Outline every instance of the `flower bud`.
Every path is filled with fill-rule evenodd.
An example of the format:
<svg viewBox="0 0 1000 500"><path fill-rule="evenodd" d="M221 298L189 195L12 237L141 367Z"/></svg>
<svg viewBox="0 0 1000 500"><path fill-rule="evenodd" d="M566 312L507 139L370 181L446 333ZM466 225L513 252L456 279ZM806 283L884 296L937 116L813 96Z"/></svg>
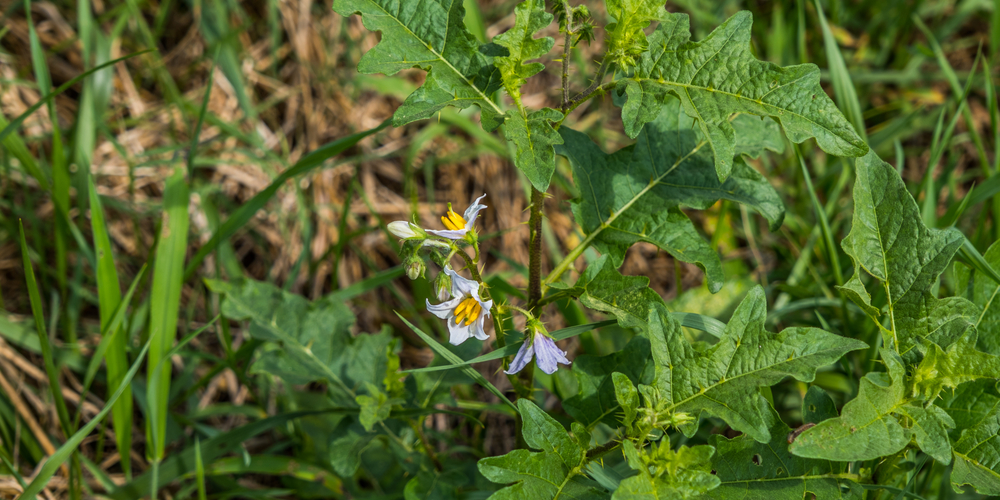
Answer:
<svg viewBox="0 0 1000 500"><path fill-rule="evenodd" d="M451 297L451 293L452 281L450 277L447 273L442 272L437 275L434 281L434 289L438 300L442 302L449 300Z"/></svg>
<svg viewBox="0 0 1000 500"><path fill-rule="evenodd" d="M406 267L406 274L411 280L415 280L423 275L426 268L422 258L417 255L414 255L407 260Z"/></svg>
<svg viewBox="0 0 1000 500"><path fill-rule="evenodd" d="M402 239L424 238L427 236L422 229L416 225L406 221L394 221L387 225L388 230L394 235Z"/></svg>

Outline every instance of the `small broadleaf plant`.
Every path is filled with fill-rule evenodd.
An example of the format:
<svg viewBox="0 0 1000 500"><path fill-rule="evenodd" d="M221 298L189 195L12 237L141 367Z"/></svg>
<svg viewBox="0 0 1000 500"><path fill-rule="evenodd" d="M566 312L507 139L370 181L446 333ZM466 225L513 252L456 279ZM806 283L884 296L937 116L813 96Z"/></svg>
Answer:
<svg viewBox="0 0 1000 500"><path fill-rule="evenodd" d="M303 397L297 407L330 415L303 420L297 435L338 477L360 477L349 496L364 497L366 483L380 496L409 498L582 499L876 498L913 496L913 481L924 467L948 468L952 489L1000 496L1000 355L995 297L1000 285L981 273L959 273L964 296L939 298L939 278L966 242L959 230L928 228L900 176L870 149L823 90L815 65L781 67L757 59L751 51L751 15L738 12L701 40L692 42L688 15L668 12L662 0L606 0L604 9L562 1L524 0L514 9L513 25L487 43L468 30L462 0L334 0L333 9L382 34L379 42L361 57L359 72L392 75L412 67L427 71L425 80L396 110L391 121L397 127L437 116L448 108L477 108L483 129L501 132L531 194L526 293L489 271L478 231L491 194L469 193L467 210L450 204L438 221L398 221L388 224L410 280L430 279L425 315L403 312L399 319L437 353L430 366L401 373L397 343L388 332L352 337L353 317L338 294L313 303L263 283L207 283L225 296L221 313L250 322L249 335L258 345L250 372L278 377L290 386L326 383L325 403ZM785 139L798 144L811 139L829 155L855 158L853 224L841 247L854 263L854 275L839 288L849 329L774 326L764 286L746 286L726 321L673 309L643 278L620 273L629 247L644 242L702 270L707 291L716 294L728 282L717 246L705 239L689 214L724 201L755 211L776 231L786 216L781 194L755 166L755 157L785 151ZM465 461L469 454L437 445L424 417L453 408L476 411L456 415L505 414L510 452ZM576 192L571 207L582 237L546 275L541 273L543 204L560 157L568 163ZM573 125L579 108L594 98L609 98L620 107L624 133L636 142L609 153ZM552 61L561 73L559 105L531 109L522 89ZM597 329L629 338L614 353L577 355L558 342ZM603 39L599 67L582 88L571 88L572 50ZM785 422L770 388L784 381L801 389L801 410ZM548 319L556 307L576 326L550 331ZM476 364L498 359L503 373L489 379ZM453 398L449 390L471 380L484 389ZM848 394L840 410L818 381ZM1000 268L1000 246L978 260ZM494 403L468 400L489 393ZM560 43L542 34L559 32ZM858 373L858 384L843 375Z"/></svg>

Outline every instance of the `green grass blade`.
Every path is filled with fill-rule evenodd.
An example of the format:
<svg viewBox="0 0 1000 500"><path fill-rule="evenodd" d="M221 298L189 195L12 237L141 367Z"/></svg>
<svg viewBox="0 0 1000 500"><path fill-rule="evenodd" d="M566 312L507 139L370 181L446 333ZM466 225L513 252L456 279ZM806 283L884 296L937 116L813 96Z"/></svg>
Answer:
<svg viewBox="0 0 1000 500"><path fill-rule="evenodd" d="M62 429L67 436L72 434L71 420L61 390L61 385L59 381L58 370L55 365L51 346L45 324L40 294L29 255L23 224L19 220L20 242L25 276L29 293L29 298L41 349L45 370L49 380L50 391L55 402L58 416Z"/></svg>
<svg viewBox="0 0 1000 500"><path fill-rule="evenodd" d="M97 265L96 274L102 335L101 343L109 339L106 355L108 392L115 392L122 383L129 367L127 355L127 339L124 331L120 327L110 328L118 310L123 311L120 283L105 221L102 204L96 191L92 177L87 175L88 188L90 201L91 222ZM127 478L131 476L130 458L133 404L130 386L126 388L113 409L113 425L122 468ZM99 356L93 357L99 361Z"/></svg>
<svg viewBox="0 0 1000 500"><path fill-rule="evenodd" d="M948 61L947 56L931 31L916 14L913 18L915 24L924 34L941 68L944 75L956 97L963 95L962 87L954 70ZM982 138L975 125L976 123L969 108L964 106L962 113L980 159L980 163L985 169L989 164L986 154Z"/></svg>
<svg viewBox="0 0 1000 500"><path fill-rule="evenodd" d="M194 162L198 147L200 134L205 120L212 89L214 82L215 64L213 64L208 73L208 78L205 91L199 112L197 121L192 135L187 158L187 166L188 174L191 175L194 171ZM217 48L213 61L217 60L218 56L218 50Z"/></svg>
<svg viewBox="0 0 1000 500"><path fill-rule="evenodd" d="M167 406L170 388L170 362L164 362L176 336L189 223L188 208L189 198L183 170L179 169L167 180L164 196L164 217L155 257L150 305L149 337L152 341L148 371L149 380L158 377L158 385L146 388L149 411L147 426L147 439L153 448L146 451L153 460L162 460L165 446L167 415Z"/></svg>
<svg viewBox="0 0 1000 500"><path fill-rule="evenodd" d="M20 496L18 500L34 500L59 468L76 450L93 429L105 418L124 391L124 387L130 384L142 363L146 353L150 346L150 342L147 342L142 349L126 375L125 381L106 403L104 407L98 414L79 430L70 437L44 464L39 470L36 476Z"/></svg>
<svg viewBox="0 0 1000 500"><path fill-rule="evenodd" d="M189 262L184 273L185 280L192 277L200 264L208 254L215 250L221 241L230 237L243 226L275 195L277 191L288 180L305 173L321 165L328 159L341 153L364 138L381 130L388 126L391 119L372 129L354 134L326 144L302 158L294 165L280 174L271 184L237 209L220 227L206 244L199 249Z"/></svg>
<svg viewBox="0 0 1000 500"><path fill-rule="evenodd" d="M42 190L47 191L51 190L49 180L42 171L35 159L20 136L16 135L8 135L2 142L3 149L15 157L20 163L21 167L25 173L36 179ZM0 129L6 127L9 123L6 118L1 112L0 114Z"/></svg>
<svg viewBox="0 0 1000 500"><path fill-rule="evenodd" d="M124 322L126 311L137 289L139 284L145 276L148 266L144 264L134 279L125 295L112 315L112 319L107 326L102 328L102 337L98 345L94 350L85 372L84 382L83 386L87 391L93 382L100 367L102 361L113 338L108 332L120 330L122 335L128 335L122 327Z"/></svg>
<svg viewBox="0 0 1000 500"><path fill-rule="evenodd" d="M838 285L844 285L844 279L839 260L838 248L834 242L833 233L831 229L827 218L825 209L820 202L813 186L810 173L806 165L805 160L798 146L794 144L792 146L798 160L814 212L820 227L822 238L827 255L834 273L834 277Z"/></svg>
<svg viewBox="0 0 1000 500"><path fill-rule="evenodd" d="M848 71L836 40L828 24L819 0L815 0L815 6L821 27L828 64L837 104L845 113L862 139L867 140L867 135L864 117L853 82Z"/></svg>
<svg viewBox="0 0 1000 500"><path fill-rule="evenodd" d="M439 343L432 337L416 327L405 318L397 312L397 316L409 327L423 339L434 351L440 355L451 364L460 364L465 361L456 355ZM461 367L462 371L471 378L485 388L497 396L499 399L517 412L517 408L515 404L509 400L506 396L473 367L467 365Z"/></svg>
<svg viewBox="0 0 1000 500"><path fill-rule="evenodd" d="M966 238L962 246L959 250L957 256L976 271L982 273L990 278L998 284L1000 284L1000 275L985 259L970 241Z"/></svg>
<svg viewBox="0 0 1000 500"><path fill-rule="evenodd" d="M205 483L205 467L202 458L200 438L196 438L195 449L195 458L196 476L198 495L198 500L206 500L207 497Z"/></svg>
<svg viewBox="0 0 1000 500"><path fill-rule="evenodd" d="M241 450L244 442L264 432L286 424L292 420L306 416L338 412L339 408L329 411L300 411L287 413L259 420L213 437L202 444L202 461L209 463L226 454ZM148 471L134 480L105 495L114 500L131 500L144 497L153 486L159 488L195 469L195 448L192 446L163 460L159 467L158 476L154 481L152 471Z"/></svg>

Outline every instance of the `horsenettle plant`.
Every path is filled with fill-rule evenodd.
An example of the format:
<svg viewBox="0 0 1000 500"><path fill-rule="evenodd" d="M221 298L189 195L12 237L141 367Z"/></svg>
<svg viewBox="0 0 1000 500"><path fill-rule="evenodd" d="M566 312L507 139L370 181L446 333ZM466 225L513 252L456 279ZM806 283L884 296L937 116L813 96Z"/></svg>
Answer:
<svg viewBox="0 0 1000 500"><path fill-rule="evenodd" d="M751 50L751 15L745 11L732 16L700 41L692 41L687 15L667 12L662 0L605 0L606 24L594 6L526 0L516 6L513 27L484 43L467 30L461 0L334 0L333 9L381 33L381 40L360 59L359 72L391 75L411 67L426 70L426 80L397 108L391 122L398 127L435 116L448 107L475 108L486 131L498 131L509 143L513 164L531 184L526 294L492 286L476 222L489 203L489 192L460 213L449 204L439 221L390 222L409 279L432 278L425 316L412 311L399 317L438 353L431 366L401 373L389 333L349 338L344 317L272 292L211 282L209 286L228 295L222 312L231 318L250 318L252 336L284 346L264 349L254 367L296 384L326 380L332 401L357 408L357 416L339 417L329 443L315 443L341 474L406 478L405 498L759 498L780 499L918 496L916 488L1000 495L1000 391L1000 354L993 296L1000 287L989 262L1000 261L1000 248L980 257L957 229L928 229L898 173L877 157L821 88L819 68L810 64L782 67L756 59ZM645 278L620 274L627 249L642 241L702 270L707 291L717 293L726 281L718 249L703 237L689 215L724 200L753 210L777 230L785 219L781 196L751 163L768 150L783 154L786 139L797 144L811 139L829 155L855 159L853 227L841 246L855 264L855 275L841 286L846 329L794 327L768 332L768 301L764 287L750 287L725 323L707 316L670 310ZM493 394L499 404L464 403L515 418L518 446L506 455L480 458L474 468L428 439L422 415L456 403L441 391L458 383L445 370L458 370ZM542 273L544 202L560 156L568 162L577 193L571 209L583 236L547 274ZM620 108L624 131L635 143L608 154L573 125L575 111L593 99L610 97ZM522 97L522 86L545 68L546 59L559 62L562 86L559 106L531 109ZM569 354L556 342L602 327L632 339L606 356ZM612 320L549 331L544 320L548 307L571 300ZM584 88L572 88L573 48L603 40L597 67ZM962 247L975 272L958 273L965 296L939 298L939 277ZM842 390L847 400L841 412L817 381L817 372L858 374L860 382ZM770 388L791 378L799 389L802 411L786 418ZM514 392L501 391L471 365L500 358ZM328 323L340 334L328 346L317 333ZM582 270L574 265L591 248L597 251ZM453 346L442 345L427 329L438 330ZM360 458L377 448L380 460ZM539 33L560 33L560 43ZM493 349L479 357L484 341Z"/></svg>

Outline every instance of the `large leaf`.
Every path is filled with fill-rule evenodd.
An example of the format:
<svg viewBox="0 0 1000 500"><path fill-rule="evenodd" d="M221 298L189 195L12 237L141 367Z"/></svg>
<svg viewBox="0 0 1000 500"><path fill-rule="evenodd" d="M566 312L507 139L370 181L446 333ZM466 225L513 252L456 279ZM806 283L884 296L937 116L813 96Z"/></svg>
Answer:
<svg viewBox="0 0 1000 500"><path fill-rule="evenodd" d="M972 288L972 301L982 309L982 313L976 318L975 325L979 332L978 344L981 349L992 354L1000 355L1000 285L986 274L978 272L974 274ZM983 256L988 264L994 269L1000 269L1000 240L991 245Z"/></svg>
<svg viewBox="0 0 1000 500"><path fill-rule="evenodd" d="M431 117L448 105L463 108L473 105L480 107L484 129L493 130L503 122L503 112L491 99L491 95L501 87L500 71L492 63L492 56L506 54L495 45L481 45L464 25L465 12L462 0L432 0L410 1L386 0L335 0L332 8L344 17L359 12L366 29L381 32L381 41L363 56L358 65L358 72L392 75L404 69L418 67L428 72L425 83L411 94L394 114L393 122L396 126Z"/></svg>
<svg viewBox="0 0 1000 500"><path fill-rule="evenodd" d="M960 385L954 392L944 392L945 397L941 404L942 408L954 418L956 428L963 431L954 446L955 459L951 479L954 488L958 491L962 485L971 484L981 493L992 495L1000 494L1000 410L1000 393L998 393L995 380L982 379Z"/></svg>
<svg viewBox="0 0 1000 500"><path fill-rule="evenodd" d="M213 291L227 294L222 306L222 313L229 318L250 321L249 333L252 337L266 342L259 350L252 371L269 373L280 377L293 386L319 380L326 380L332 384L330 394L339 405L354 406L357 393L369 393L368 384L382 385L387 366L386 348L393 339L388 331L375 335L360 335L352 339L349 331L355 317L343 302L323 300L311 303L301 296L284 291L269 283L246 280L236 284L205 280Z"/></svg>
<svg viewBox="0 0 1000 500"><path fill-rule="evenodd" d="M954 453L955 459L951 477L951 481L956 491L960 491L960 485L970 484L980 493L986 495L1000 495L1000 407L994 407L993 411L984 419L975 426L963 431L961 437L954 445Z"/></svg>
<svg viewBox="0 0 1000 500"><path fill-rule="evenodd" d="M582 355L574 359L572 371L578 380L579 394L564 400L562 404L567 413L577 421L589 427L601 421L614 428L620 425L618 417L621 412L615 390L615 385L612 374L617 372L627 377L632 384L642 383L647 385L652 378L653 367L650 356L650 344L646 338L637 335L622 350L605 356Z"/></svg>
<svg viewBox="0 0 1000 500"><path fill-rule="evenodd" d="M863 342L838 336L816 328L788 328L777 334L765 331L766 303L763 289L758 286L751 290L733 314L722 337L715 345L700 351L686 339L677 323L662 304L654 304L649 317L649 335L656 369L655 384L670 409L695 415L705 412L723 419L734 429L743 432L762 443L770 442L768 404L757 388L773 385L788 376L807 382L813 380L817 368L832 363L849 351L867 348ZM690 434L696 427L691 425L686 431Z"/></svg>
<svg viewBox="0 0 1000 500"><path fill-rule="evenodd" d="M744 203L768 219L773 229L779 227L785 213L780 197L763 176L740 160L733 169L733 176L721 183L712 168L711 154L703 148L702 134L694 127L694 121L683 113L678 99L668 99L664 106L657 103L658 117L639 134L636 144L607 155L584 134L564 127L559 130L565 142L557 151L569 159L574 171L574 179L581 194L580 202L573 206L576 219L599 250L612 256L616 265L620 265L629 246L638 241L653 243L680 260L698 264L705 272L712 292L721 288L723 280L721 263L715 250L701 237L688 217L680 209L681 205L704 210L722 198ZM749 150L767 146L749 145Z"/></svg>
<svg viewBox="0 0 1000 500"><path fill-rule="evenodd" d="M910 440L910 431L901 426L894 414L908 401L906 397L905 370L899 357L893 352L883 348L882 355L889 369L888 373L871 372L862 377L858 396L844 406L840 417L824 421L800 434L789 448L792 454L802 457L842 461L867 460L892 455L906 446Z"/></svg>
<svg viewBox="0 0 1000 500"><path fill-rule="evenodd" d="M690 23L687 14L667 13L649 39L650 50L643 54L633 76L622 80L617 90L629 96L622 114L626 132L635 138L644 125L656 117L656 107L669 93L679 97L687 114L697 119L714 153L716 170L724 180L732 170L735 147L735 134L729 120L732 114L743 113L773 117L779 121L789 138L797 143L814 136L822 149L837 156L861 156L869 149L822 89L818 67L810 64L782 68L770 63L759 61L752 55L750 45L752 17L749 12L740 12L723 23L701 42L690 42Z"/></svg>
<svg viewBox="0 0 1000 500"><path fill-rule="evenodd" d="M535 39L533 34L551 24L552 15L545 11L544 0L525 0L515 8L515 25L506 32L496 36L493 42L507 49L510 55L495 58L496 65L500 72L503 86L514 102L516 109L508 111L505 123L505 135L515 148L514 163L524 173L535 188L542 192L546 191L555 168L555 155L554 146L563 142L551 123L562 120L563 114L553 109L547 108L532 112L526 109L521 101L521 87L527 79L545 69L541 62L525 63L549 53L555 42L549 37Z"/></svg>
<svg viewBox="0 0 1000 500"><path fill-rule="evenodd" d="M482 458L478 463L479 471L490 481L502 484L512 484L489 496L493 500L537 498L595 499L604 498L600 489L579 474L586 461L586 446L591 438L581 426L574 425L575 440L560 424L529 400L523 398L518 400L518 406L523 422L523 437L528 446L539 451L535 452L519 449L502 456Z"/></svg>
<svg viewBox="0 0 1000 500"><path fill-rule="evenodd" d="M846 466L833 462L795 457L788 451L788 435L791 430L771 408L766 415L770 428L771 441L761 444L746 434L729 440L720 435L713 435L709 442L717 449L712 461L712 468L721 482L718 488L709 492L704 498L724 500L734 498L749 500L799 500L806 498L835 499L861 499L864 495L857 484L841 476Z"/></svg>
<svg viewBox="0 0 1000 500"><path fill-rule="evenodd" d="M857 178L854 189L854 213L851 231L842 243L845 251L855 262L855 274L841 290L877 321L881 319L879 310L871 305L871 298L860 279L861 269L878 279L886 292L889 329L885 331L885 344L893 346L906 362L912 362L920 359L923 342L931 342L946 348L963 333L978 314L978 308L967 300L957 297L937 299L932 292L933 286L964 240L964 236L955 228L940 230L926 227L922 221L918 207L896 170L872 152L856 161Z"/></svg>

